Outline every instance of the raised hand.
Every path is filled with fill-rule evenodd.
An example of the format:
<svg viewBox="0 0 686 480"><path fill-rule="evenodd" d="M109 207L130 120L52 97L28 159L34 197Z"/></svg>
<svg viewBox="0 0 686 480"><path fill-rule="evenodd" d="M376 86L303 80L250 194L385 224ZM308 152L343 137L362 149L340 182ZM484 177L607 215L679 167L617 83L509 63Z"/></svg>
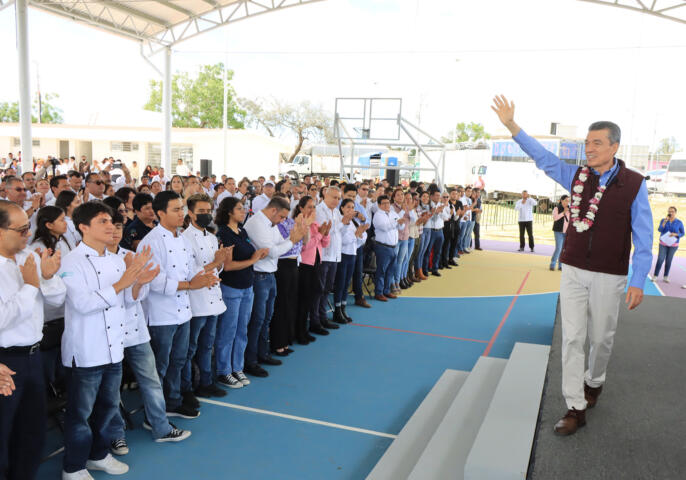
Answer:
<svg viewBox="0 0 686 480"><path fill-rule="evenodd" d="M129 263L120 280L113 285L117 293L123 289L127 288L135 284L138 276L152 257L151 247L147 246L129 260Z"/></svg>
<svg viewBox="0 0 686 480"><path fill-rule="evenodd" d="M59 270L61 261L61 252L58 250L52 254L52 250L48 249L44 249L40 254L41 260L41 272L44 279L47 280L51 279L55 273Z"/></svg>
<svg viewBox="0 0 686 480"><path fill-rule="evenodd" d="M364 223L357 227L356 232L356 236L359 238L361 238L366 230L368 229L370 225L365 223Z"/></svg>
<svg viewBox="0 0 686 480"><path fill-rule="evenodd" d="M20 272L21 272L24 283L39 288L39 280L37 266L34 259L34 255L29 255L26 260L23 266L19 266Z"/></svg>
<svg viewBox="0 0 686 480"><path fill-rule="evenodd" d="M321 225L319 229L319 233L323 236L325 236L329 233L332 226L332 222L328 221Z"/></svg>
<svg viewBox="0 0 686 480"><path fill-rule="evenodd" d="M225 263L230 254L232 258L232 251L234 247L230 246L231 247L221 247L215 252L214 259L214 263L221 264Z"/></svg>
<svg viewBox="0 0 686 480"><path fill-rule="evenodd" d="M160 270L160 265L155 266L153 263L148 263L140 272L136 280L136 284L144 285L150 282L159 274Z"/></svg>
<svg viewBox="0 0 686 480"><path fill-rule="evenodd" d="M269 249L267 248L261 248L263 249L259 249L254 252L251 258L254 262L256 262L266 257L269 253Z"/></svg>
<svg viewBox="0 0 686 480"><path fill-rule="evenodd" d="M514 121L515 106L514 102L509 102L504 95L496 95L493 100L493 104L491 108L498 116L502 124L509 129L514 137L519 132L520 129Z"/></svg>
<svg viewBox="0 0 686 480"><path fill-rule="evenodd" d="M43 197L41 193L37 192L31 198L32 207L35 211L36 210L40 207L42 203Z"/></svg>

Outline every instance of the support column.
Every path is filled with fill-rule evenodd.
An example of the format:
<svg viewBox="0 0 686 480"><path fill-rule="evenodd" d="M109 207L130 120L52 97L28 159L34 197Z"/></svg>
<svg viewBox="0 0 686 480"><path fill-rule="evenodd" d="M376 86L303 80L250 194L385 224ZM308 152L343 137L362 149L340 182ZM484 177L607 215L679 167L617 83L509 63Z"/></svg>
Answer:
<svg viewBox="0 0 686 480"><path fill-rule="evenodd" d="M172 86L171 63L171 48L167 47L164 51L164 74L162 90L163 95L162 102L163 124L163 141L161 146L162 162L167 178L171 178L172 173L171 144L172 112Z"/></svg>
<svg viewBox="0 0 686 480"><path fill-rule="evenodd" d="M15 0L16 22L17 48L18 55L20 124L21 154L22 152L22 172L33 171L32 150L30 80L30 67L28 37L28 0Z"/></svg>

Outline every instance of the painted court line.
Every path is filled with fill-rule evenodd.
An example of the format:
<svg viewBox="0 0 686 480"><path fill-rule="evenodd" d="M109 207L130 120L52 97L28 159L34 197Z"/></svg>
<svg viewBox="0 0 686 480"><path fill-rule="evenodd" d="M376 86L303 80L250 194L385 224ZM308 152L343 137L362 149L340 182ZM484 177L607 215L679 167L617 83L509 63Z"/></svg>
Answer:
<svg viewBox="0 0 686 480"><path fill-rule="evenodd" d="M203 398L197 398L200 402L212 404L219 406L241 410L278 417L287 419L345 430L393 439L397 438L397 435L380 432L343 425L312 419L265 410L224 402Z"/></svg>
<svg viewBox="0 0 686 480"><path fill-rule="evenodd" d="M529 277L531 270L529 270L526 274L518 290L512 300L500 323L494 333L482 355L484 356L488 356L494 343L498 336L509 315L525 284Z"/></svg>
<svg viewBox="0 0 686 480"><path fill-rule="evenodd" d="M449 336L444 335L421 332L406 330L397 329L393 328L369 325L356 323L351 323L351 325L357 326L397 332L415 334L429 336L451 339L456 340L467 341L481 343L487 343L487 341L485 340L472 339L459 337Z"/></svg>
<svg viewBox="0 0 686 480"><path fill-rule="evenodd" d="M462 299L470 299L495 298L512 297L511 293L504 295L491 295L469 296L401 296L397 298L399 299ZM559 293L559 289L554 291L540 292L524 294L520 294L519 296L526 296L545 295Z"/></svg>

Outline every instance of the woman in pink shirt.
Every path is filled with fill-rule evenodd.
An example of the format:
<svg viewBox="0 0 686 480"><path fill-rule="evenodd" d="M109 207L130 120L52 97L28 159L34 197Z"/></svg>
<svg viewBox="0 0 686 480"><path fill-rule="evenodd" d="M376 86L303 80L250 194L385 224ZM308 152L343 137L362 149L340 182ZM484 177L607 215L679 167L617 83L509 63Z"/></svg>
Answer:
<svg viewBox="0 0 686 480"><path fill-rule="evenodd" d="M562 195L558 204L554 209L552 214L554 223L552 229L555 236L555 250L551 259L550 268L551 272L555 270L556 263L558 270L561 270L561 265L559 261L560 254L562 249L566 233L570 220L569 199L568 195Z"/></svg>
<svg viewBox="0 0 686 480"><path fill-rule="evenodd" d="M330 241L329 231L331 227L331 222L320 225L314 220L309 227L309 237L304 244L300 253L300 264L298 268L298 298L296 322L295 328L296 332L296 339L299 344L305 345L316 340L309 332L307 322L308 314L315 308L314 301L323 287L319 279L319 268L321 260L322 248L326 248ZM303 196L295 208L293 216L297 217L301 212L305 218L314 215L315 203L311 196ZM319 325L318 327L310 327L311 332L323 335L328 335L328 331Z"/></svg>

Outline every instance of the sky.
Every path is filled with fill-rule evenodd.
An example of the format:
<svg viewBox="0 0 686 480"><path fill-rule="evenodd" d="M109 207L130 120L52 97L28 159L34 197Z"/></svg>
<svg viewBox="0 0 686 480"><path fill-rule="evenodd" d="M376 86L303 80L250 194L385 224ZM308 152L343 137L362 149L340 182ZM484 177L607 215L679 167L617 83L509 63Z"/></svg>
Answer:
<svg viewBox="0 0 686 480"><path fill-rule="evenodd" d="M584 137L587 126L595 120L611 120L621 125L624 143L655 146L661 138L673 136L686 147L686 97L683 93L683 80L686 76L686 25L619 9L573 0L327 0L237 22L179 44L173 52L172 69L194 72L203 64L226 61L235 74L232 84L240 98L272 97L293 103L308 99L332 112L336 97L402 97L404 116L436 136L444 135L458 122L481 122L492 135L506 133L489 107L494 94L503 93L516 102L516 121L531 134L546 134L550 122L579 126L577 134ZM149 116L140 111L147 98L149 81L158 75L141 57L137 43L33 9L29 19L33 90L38 69L42 92L57 92L66 124L89 124L98 114L99 122L149 124ZM17 59L15 45L14 8L0 10L0 101L18 100ZM161 67L161 57L151 59Z"/></svg>

